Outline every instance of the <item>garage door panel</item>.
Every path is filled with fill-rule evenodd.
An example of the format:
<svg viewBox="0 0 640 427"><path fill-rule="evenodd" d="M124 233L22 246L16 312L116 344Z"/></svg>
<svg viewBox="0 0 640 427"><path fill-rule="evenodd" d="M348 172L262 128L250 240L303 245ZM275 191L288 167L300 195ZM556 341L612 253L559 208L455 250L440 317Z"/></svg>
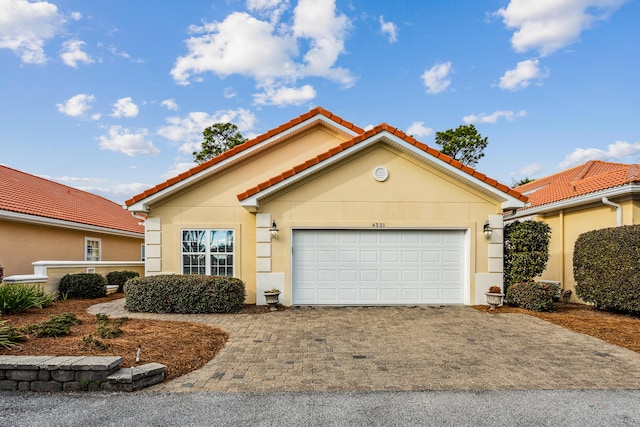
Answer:
<svg viewBox="0 0 640 427"><path fill-rule="evenodd" d="M294 305L312 305L317 304L346 305L425 304L462 303L464 298L463 285L464 230L293 230L293 296L292 301Z"/></svg>

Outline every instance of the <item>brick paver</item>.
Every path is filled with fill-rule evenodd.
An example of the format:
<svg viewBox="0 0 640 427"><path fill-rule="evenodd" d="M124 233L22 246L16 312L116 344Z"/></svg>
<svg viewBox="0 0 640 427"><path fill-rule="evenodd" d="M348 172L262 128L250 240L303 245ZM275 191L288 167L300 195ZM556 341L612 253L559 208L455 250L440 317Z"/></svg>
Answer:
<svg viewBox="0 0 640 427"><path fill-rule="evenodd" d="M311 391L543 389L640 389L640 354L586 335L573 332L536 318L520 314L490 314L461 306L298 308L263 314L218 314L196 315L131 313L123 309L123 299L91 307L90 312L139 318L199 322L217 326L229 332L228 344L215 358L199 370L148 389L155 391Z"/></svg>

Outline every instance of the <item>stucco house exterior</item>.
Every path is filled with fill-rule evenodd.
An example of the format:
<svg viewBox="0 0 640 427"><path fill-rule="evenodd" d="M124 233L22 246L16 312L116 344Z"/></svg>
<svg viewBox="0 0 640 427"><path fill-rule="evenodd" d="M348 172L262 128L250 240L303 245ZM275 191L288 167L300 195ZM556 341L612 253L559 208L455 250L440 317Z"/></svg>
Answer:
<svg viewBox="0 0 640 427"><path fill-rule="evenodd" d="M236 276L247 285L247 303L265 304L263 291L277 287L282 293L280 301L287 305L347 305L484 304L484 292L492 285L502 285L502 211L523 207L527 197L384 123L366 131L322 108L318 107L144 192L126 201L129 210L145 219L146 252L145 275L189 273ZM485 228L491 228L491 239L485 239Z"/></svg>
<svg viewBox="0 0 640 427"><path fill-rule="evenodd" d="M0 263L4 268L4 276L34 275L34 262L46 261L68 266L71 261L75 262L100 265L110 261L130 261L141 262L144 246L144 229L136 218L121 206L104 198L14 169L0 165ZM69 271L77 272L77 266Z"/></svg>
<svg viewBox="0 0 640 427"><path fill-rule="evenodd" d="M506 213L504 221L525 220L529 219L546 222L551 227L550 254L547 268L540 279L545 280L561 281L563 289L572 291L571 302L582 302L575 295L575 282L573 276L573 251L576 240L580 234L592 230L640 223L640 164L624 164L599 161L590 161L583 164L520 186L514 189L529 197L527 205Z"/></svg>

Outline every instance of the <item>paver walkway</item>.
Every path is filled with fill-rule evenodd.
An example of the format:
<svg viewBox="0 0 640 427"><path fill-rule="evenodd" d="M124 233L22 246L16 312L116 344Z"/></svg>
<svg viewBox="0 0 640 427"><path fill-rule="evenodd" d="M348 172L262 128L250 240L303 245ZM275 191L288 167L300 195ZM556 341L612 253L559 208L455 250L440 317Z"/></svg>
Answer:
<svg viewBox="0 0 640 427"><path fill-rule="evenodd" d="M640 354L586 335L573 332L536 318L520 314L489 314L462 306L298 308L263 314L217 314L197 315L130 313L124 309L124 300L118 300L90 307L89 312L137 318L200 322L217 326L229 332L228 344L215 358L200 369L184 376L147 389L154 391L302 391L546 389L640 389Z"/></svg>

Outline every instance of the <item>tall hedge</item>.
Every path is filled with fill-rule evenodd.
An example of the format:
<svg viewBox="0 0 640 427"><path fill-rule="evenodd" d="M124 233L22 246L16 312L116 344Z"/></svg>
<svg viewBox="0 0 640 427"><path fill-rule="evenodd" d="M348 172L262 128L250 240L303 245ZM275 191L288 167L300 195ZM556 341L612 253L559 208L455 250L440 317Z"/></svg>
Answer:
<svg viewBox="0 0 640 427"><path fill-rule="evenodd" d="M549 225L543 222L527 220L522 222L516 221L506 224L504 228L504 281L505 293L510 285L522 282L531 282L533 278L542 274L546 268L549 257L549 246L551 235L551 230Z"/></svg>
<svg viewBox="0 0 640 427"><path fill-rule="evenodd" d="M602 309L635 313L640 313L640 225L633 225L595 230L581 234L576 241L574 249L573 262L576 295L585 301L593 304Z"/></svg>
<svg viewBox="0 0 640 427"><path fill-rule="evenodd" d="M76 274L67 274L60 279L59 289L60 295L70 298L78 298L89 299L102 297L106 295L106 281L104 277L99 274L93 273L80 273Z"/></svg>
<svg viewBox="0 0 640 427"><path fill-rule="evenodd" d="M243 308L245 296L245 285L240 279L228 277L191 275L161 275L142 278L129 279L124 286L124 290L127 310L137 312L178 313L199 313L238 312Z"/></svg>
<svg viewBox="0 0 640 427"><path fill-rule="evenodd" d="M118 287L117 292L123 292L123 287L126 281L132 278L139 277L139 273L132 271L125 270L121 271L112 271L106 275L107 285L117 285Z"/></svg>

